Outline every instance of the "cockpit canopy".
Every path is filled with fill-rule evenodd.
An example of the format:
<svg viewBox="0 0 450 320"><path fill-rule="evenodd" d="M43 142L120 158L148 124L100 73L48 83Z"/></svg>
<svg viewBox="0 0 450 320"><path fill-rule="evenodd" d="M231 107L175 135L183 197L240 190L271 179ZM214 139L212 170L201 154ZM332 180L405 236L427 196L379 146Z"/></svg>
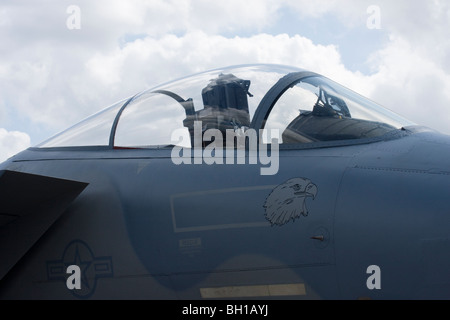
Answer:
<svg viewBox="0 0 450 320"><path fill-rule="evenodd" d="M297 68L277 65L247 65L214 70L187 77L150 89L130 98L118 102L44 142L37 146L41 148L99 146L114 148L159 148L177 145L189 148L193 146L194 125L200 123L202 132L212 128L219 131L256 129L277 130L280 145L293 145L380 137L390 132L414 124L342 86L320 75Z"/></svg>

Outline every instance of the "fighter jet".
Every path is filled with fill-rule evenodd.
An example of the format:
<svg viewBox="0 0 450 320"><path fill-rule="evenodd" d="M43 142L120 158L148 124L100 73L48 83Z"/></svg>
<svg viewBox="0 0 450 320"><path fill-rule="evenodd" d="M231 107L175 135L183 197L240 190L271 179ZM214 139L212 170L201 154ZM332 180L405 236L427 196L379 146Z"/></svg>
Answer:
<svg viewBox="0 0 450 320"><path fill-rule="evenodd" d="M0 299L206 299L450 299L450 137L411 122L328 78L313 72L289 66L260 64L235 66L206 71L154 87L118 102L43 142L16 155L0 165Z"/></svg>

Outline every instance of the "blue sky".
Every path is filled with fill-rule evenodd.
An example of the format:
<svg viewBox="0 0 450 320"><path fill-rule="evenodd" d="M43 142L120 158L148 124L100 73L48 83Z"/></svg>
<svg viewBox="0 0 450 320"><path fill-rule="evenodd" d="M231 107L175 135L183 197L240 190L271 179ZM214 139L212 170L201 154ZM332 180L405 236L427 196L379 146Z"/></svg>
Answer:
<svg viewBox="0 0 450 320"><path fill-rule="evenodd" d="M363 94L411 120L449 134L450 106L450 2L443 0L399 0L393 1L337 0L259 0L218 2L203 0L137 0L133 1L107 0L4 0L0 5L0 34L3 43L0 51L0 161L41 141L109 105L154 85L196 72L229 65L249 63L280 63L308 69L321 73ZM66 22L74 16L66 10L72 5L79 9L79 29L69 29ZM374 21L373 11L367 11L371 5L378 9L379 28L368 28L367 22Z"/></svg>
<svg viewBox="0 0 450 320"><path fill-rule="evenodd" d="M371 15L361 12L361 18L355 26L349 27L344 24L332 13L328 13L318 17L302 16L288 8L282 8L279 12L279 17L275 24L263 31L273 34L286 33L291 36L298 34L314 41L314 43L324 45L337 45L342 58L343 64L350 70L355 72L360 71L369 75L371 71L367 61L371 54L386 44L389 39L389 35L383 27L380 20L380 29L369 29L366 24ZM361 44L356 48L355 43Z"/></svg>

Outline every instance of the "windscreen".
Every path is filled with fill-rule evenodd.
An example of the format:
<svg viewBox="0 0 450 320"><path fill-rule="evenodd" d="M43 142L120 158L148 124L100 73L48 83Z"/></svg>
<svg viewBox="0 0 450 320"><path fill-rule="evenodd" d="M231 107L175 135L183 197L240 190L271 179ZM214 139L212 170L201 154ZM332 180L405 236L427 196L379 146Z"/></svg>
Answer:
<svg viewBox="0 0 450 320"><path fill-rule="evenodd" d="M279 142L283 144L293 144L371 138L382 136L389 132L414 124L409 121L366 98L324 77L318 76L312 76L300 80L285 91L276 102L267 118L265 125L265 130L274 129L279 133Z"/></svg>

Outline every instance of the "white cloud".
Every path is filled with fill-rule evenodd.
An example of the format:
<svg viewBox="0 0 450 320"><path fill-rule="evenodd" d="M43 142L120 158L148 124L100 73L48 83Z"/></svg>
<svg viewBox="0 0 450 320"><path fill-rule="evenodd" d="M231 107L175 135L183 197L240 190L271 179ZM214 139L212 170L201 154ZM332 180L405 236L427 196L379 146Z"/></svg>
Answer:
<svg viewBox="0 0 450 320"><path fill-rule="evenodd" d="M0 162L2 162L10 157L27 148L30 146L30 137L25 133L16 131L12 131L8 132L5 128L0 128Z"/></svg>
<svg viewBox="0 0 450 320"><path fill-rule="evenodd" d="M198 71L235 64L254 63L281 63L306 68L323 74L381 103L412 120L450 133L446 124L450 116L449 102L450 42L448 35L450 28L450 3L437 0L394 1L328 0L313 1L295 0L262 0L214 2L205 0L169 1L158 0L114 1L76 1L81 10L81 30L68 30L66 26L66 8L74 2L67 0L48 6L38 6L33 2L4 1L0 8L1 27L0 32L3 44L0 50L0 125L10 127L15 115L28 119L31 125L45 126L49 132L59 131L107 105L152 86ZM371 76L351 71L342 62L338 36L331 45L322 45L301 35L301 25L295 25L298 35L259 33L276 23L281 9L294 11L300 17L319 18L327 15L335 17L348 28L366 28L367 7L372 4L380 6L382 31L391 34L391 38L372 54L369 62L373 69ZM366 44L354 42L354 51Z"/></svg>
<svg viewBox="0 0 450 320"><path fill-rule="evenodd" d="M0 93L1 98L8 101L19 112L28 116L36 123L42 123L58 131L109 104L160 83L207 69L236 64L255 63L271 63L290 64L329 74L343 74L348 73L340 61L340 57L336 47L316 45L309 39L299 36L261 34L249 37L239 37L229 38L218 35L209 35L201 31L194 31L181 36L170 34L158 38L150 37L136 40L122 47L117 46L114 50L106 52L96 52L87 59L81 59L76 51L72 57L65 49L56 48L51 52L44 54L41 59L30 54L27 59L10 61L3 66L7 70L4 77L0 78L0 83L6 90Z"/></svg>
<svg viewBox="0 0 450 320"><path fill-rule="evenodd" d="M330 76L337 75L341 77L352 75L343 65L337 48L333 45L328 46L316 45L309 39L299 36L259 34L251 37L239 37L229 38L218 35L212 36L200 31L196 31L182 36L167 35L157 39L149 37L129 43L123 48L109 53L95 55L86 64L92 78L96 83L106 86L113 86L120 83L122 89L138 84L145 88L196 72L229 65L253 63L270 63L292 65L313 70Z"/></svg>
<svg viewBox="0 0 450 320"><path fill-rule="evenodd" d="M413 121L420 124L432 127L443 132L450 133L448 126L450 119L450 74L446 73L439 62L422 54L420 49L416 49L405 39L401 37L393 37L389 45L372 56L373 64L377 66L377 72L370 79L374 86L372 94L373 98L396 112L406 115Z"/></svg>

